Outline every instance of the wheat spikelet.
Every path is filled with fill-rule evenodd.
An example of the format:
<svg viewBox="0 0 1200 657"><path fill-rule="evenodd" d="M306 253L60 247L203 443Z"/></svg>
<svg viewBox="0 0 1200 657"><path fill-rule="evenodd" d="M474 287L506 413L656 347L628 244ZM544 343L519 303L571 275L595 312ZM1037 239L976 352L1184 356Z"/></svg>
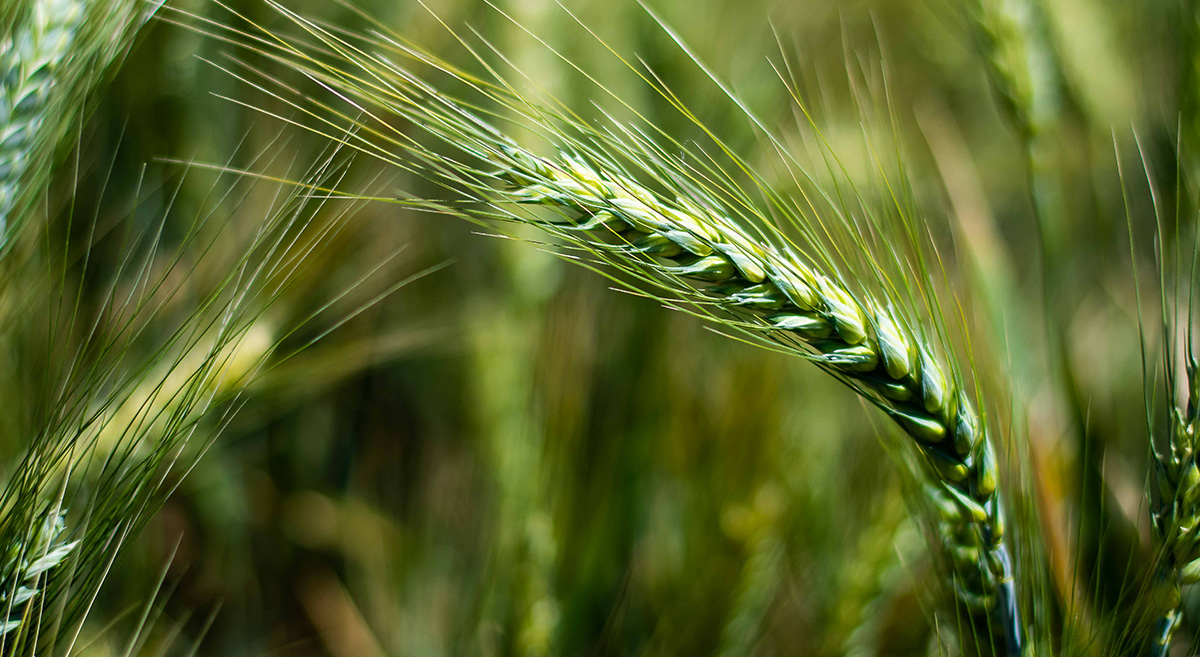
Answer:
<svg viewBox="0 0 1200 657"><path fill-rule="evenodd" d="M77 0L38 0L33 5L24 25L0 44L0 239L7 239L10 213L14 210L22 193L22 184L50 110L49 103L57 70L70 55L72 43L84 14L84 3Z"/></svg>

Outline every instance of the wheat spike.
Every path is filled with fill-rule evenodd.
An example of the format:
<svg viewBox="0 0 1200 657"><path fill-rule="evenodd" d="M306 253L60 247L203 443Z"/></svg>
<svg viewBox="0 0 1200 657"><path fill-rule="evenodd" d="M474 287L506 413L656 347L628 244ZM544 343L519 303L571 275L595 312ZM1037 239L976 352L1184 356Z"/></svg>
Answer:
<svg viewBox="0 0 1200 657"><path fill-rule="evenodd" d="M10 215L17 206L24 180L42 131L42 126L51 110L49 104L57 70L69 56L76 32L84 15L85 4L77 0L37 0L33 4L24 24L0 44L0 163L0 241L7 239Z"/></svg>
<svg viewBox="0 0 1200 657"><path fill-rule="evenodd" d="M1021 655L1023 639L1015 592L1014 569L1006 547L994 444L958 369L944 367L934 352L941 342L916 334L894 303L908 301L885 293L858 292L828 272L836 267L824 252L825 272L813 267L788 246L782 233L756 238L708 192L703 183L641 135L631 136L632 144L598 128L559 116L583 137L570 136L501 80L497 86L477 80L430 55L395 43L385 44L514 109L561 149L555 158L542 157L518 144L484 117L477 105L455 99L409 71L273 3L333 54L333 62L313 60L306 46L271 33L277 56L352 103L358 112L408 120L463 157L444 155L388 128L350 119L355 129L340 137L357 149L440 183L459 197L452 201L409 200L415 207L486 220L501 219L534 224L564 239L569 245L658 288L648 294L675 306L682 300L726 326L749 333L814 362L895 419L923 455L922 491L935 520L930 534L965 624L964 644L976 635L981 652ZM313 117L317 133L346 117L318 100L296 97L288 88L276 96ZM672 194L660 195L622 171L616 160L623 159L658 179ZM516 209L515 203L553 209L559 218ZM724 189L740 201L739 189Z"/></svg>
<svg viewBox="0 0 1200 657"><path fill-rule="evenodd" d="M0 622L0 637L20 628L22 624L22 612L40 591L36 586L40 576L60 565L78 545L79 541L63 541L59 539L65 529L65 513L50 513L32 531L26 534L25 541L9 546L4 556L3 578L0 582L0 606L3 610L3 618Z"/></svg>
<svg viewBox="0 0 1200 657"><path fill-rule="evenodd" d="M1160 553L1158 571L1150 598L1156 616L1151 655L1166 655L1173 635L1181 618L1181 585L1200 583L1200 471L1196 440L1200 394L1200 365L1192 355L1187 365L1188 397L1185 408L1172 408L1168 450L1155 453L1153 472L1152 496L1153 502L1152 525L1155 544Z"/></svg>
<svg viewBox="0 0 1200 657"><path fill-rule="evenodd" d="M961 604L999 624L1008 651L1020 652L1020 632L1013 593L1012 566L1005 547L993 446L970 400L958 383L887 305L867 297L857 297L838 282L803 264L798 258L752 238L731 219L683 197L669 203L628 177L600 171L565 153L555 160L544 158L510 144L498 150L499 177L508 183L507 196L516 202L554 207L569 221L552 224L552 229L575 232L589 248L639 260L662 275L702 287L694 292L706 301L753 320L755 329L772 340L789 346L797 341L808 349L809 357L890 414L926 456L931 471L926 491L938 506L945 551L952 561L954 590Z"/></svg>
<svg viewBox="0 0 1200 657"><path fill-rule="evenodd" d="M1038 0L966 0L964 6L980 55L984 60L989 82L998 98L1002 113L1024 140L1032 141L1045 132L1057 109L1062 93L1062 81L1056 54L1048 43L1046 20Z"/></svg>

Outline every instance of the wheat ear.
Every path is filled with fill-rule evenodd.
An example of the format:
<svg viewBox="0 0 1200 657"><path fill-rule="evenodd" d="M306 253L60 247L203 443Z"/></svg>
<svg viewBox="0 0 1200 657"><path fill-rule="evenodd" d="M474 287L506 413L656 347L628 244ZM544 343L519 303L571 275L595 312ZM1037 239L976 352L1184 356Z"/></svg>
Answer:
<svg viewBox="0 0 1200 657"><path fill-rule="evenodd" d="M1160 554L1157 571L1150 598L1155 618L1150 655L1167 656L1171 639L1181 619L1181 586L1200 582L1200 462L1196 439L1200 398L1200 365L1192 355L1187 363L1188 397L1185 408L1172 408L1167 451L1154 453L1152 495L1153 505L1152 526L1155 545Z"/></svg>
<svg viewBox="0 0 1200 657"><path fill-rule="evenodd" d="M35 0L23 25L0 44L0 163L0 241L7 239L10 215L17 206L31 160L36 156L35 150L50 110L51 91L55 84L55 72L67 58L84 14L84 3L77 0Z"/></svg>
<svg viewBox="0 0 1200 657"><path fill-rule="evenodd" d="M1068 88L1058 54L1053 46L1047 17L1040 0L966 0L965 8L978 49L985 63L988 79L1000 106L1001 112L1017 133L1023 151L1035 213L1045 252L1049 251L1043 266L1054 265L1053 254L1065 247L1061 230L1061 196L1049 174L1054 164L1052 132L1061 110L1078 107L1068 99ZM1085 119L1076 111L1072 118Z"/></svg>
<svg viewBox="0 0 1200 657"><path fill-rule="evenodd" d="M1032 43L1036 8L1032 0L966 0L964 6L978 50L985 63L988 79L997 97L1002 113L1024 140L1031 140L1040 129L1045 118L1044 113L1037 111L1044 105L1043 90L1035 78L1035 62L1041 50Z"/></svg>
<svg viewBox="0 0 1200 657"><path fill-rule="evenodd" d="M391 41L383 46L431 66L530 120L539 133L588 157L563 152L551 159L522 147L483 117L494 114L442 92L409 71L272 2L331 54L332 63L313 58L310 46L269 32L266 41L247 36L247 47L266 53L300 70L371 118L406 119L465 158L442 154L393 129L355 120L286 86L276 97L304 112L316 123L304 127L440 183L458 197L452 201L406 200L410 205L459 216L527 222L561 237L570 245L657 288L648 294L675 304L679 298L720 322L813 361L892 417L924 455L923 491L937 522L930 533L968 627L958 634L965 644L978 636L981 651L1021 655L1023 642L1011 561L1003 540L1003 521L993 443L958 370L945 368L934 355L934 341L916 336L887 295L856 294L844 283L808 265L787 245L784 234L762 223L761 238L752 237L712 196L705 177L665 155L643 134L628 133L632 145L610 132L558 116L582 137L569 136L555 122L555 117L531 105L501 78L496 86L472 77L431 55ZM615 162L622 159L654 177L672 193L669 199L638 183ZM722 193L757 218L757 210L735 183L715 183ZM322 130L348 118L355 129L335 138ZM559 219L517 210L514 203L554 209ZM834 255L815 249L831 269Z"/></svg>
<svg viewBox="0 0 1200 657"><path fill-rule="evenodd" d="M893 417L926 456L931 471L929 497L940 502L941 535L953 567L953 585L957 599L972 612L982 613L1001 630L1004 649L1017 655L1022 647L1013 588L1012 566L1002 539L1003 529L993 448L974 406L957 382L889 307L868 297L856 297L846 287L800 262L796 257L751 238L729 218L682 197L668 203L630 178L597 170L576 157L542 158L512 144L499 148L494 159L503 167L497 175L509 185L507 196L517 202L554 207L569 221L552 223L552 229L572 231L591 249L637 259L663 275L703 286L702 299L754 320L754 327L772 340L788 344L800 341L813 361L851 386Z"/></svg>
<svg viewBox="0 0 1200 657"><path fill-rule="evenodd" d="M39 578L62 563L80 542L59 540L65 529L65 513L50 513L30 531L26 532L24 540L8 547L4 555L3 578L0 582L0 605L4 614L0 622L0 637L20 628L22 624L22 611L40 592L37 586Z"/></svg>

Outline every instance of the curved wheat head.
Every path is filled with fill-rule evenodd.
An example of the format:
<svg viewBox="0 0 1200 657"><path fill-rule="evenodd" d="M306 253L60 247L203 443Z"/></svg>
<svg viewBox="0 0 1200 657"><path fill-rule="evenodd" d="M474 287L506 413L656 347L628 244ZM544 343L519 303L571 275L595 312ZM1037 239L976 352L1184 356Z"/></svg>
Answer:
<svg viewBox="0 0 1200 657"><path fill-rule="evenodd" d="M297 39L250 27L247 32L190 17L225 38L296 70L347 104L346 110L248 67L249 73L229 72L297 110L296 124L433 181L449 192L451 199L403 198L400 203L486 222L518 222L538 226L560 240L560 253L584 263L601 263L624 274L623 284L671 306L682 307L776 350L803 357L838 379L894 420L920 454L918 479L933 551L942 568L964 645L988 654L1022 655L1025 644L1012 561L1006 543L995 442L981 411L984 402L968 389L974 374L950 357L946 327L952 318L926 296L927 277L910 287L890 280L881 262L892 256L904 272L929 277L925 263L910 262L893 250L878 254L862 240L848 239L847 246L876 268L847 274L838 248L822 246L818 234L827 229L813 203L823 203L842 235L854 233L847 210L818 188L814 198L780 195L727 150L731 160L751 178L749 188L703 160L669 155L666 148L683 147L664 134L651 136L637 128L593 126L564 108L557 114L534 104L498 76L482 80L388 35L362 40L331 31L272 3L305 32ZM496 115L519 116L558 151L553 157L542 156L508 136ZM450 95L413 71L427 68L480 97L469 101ZM441 143L438 149L393 126L407 122ZM766 198L766 207L755 202L748 188ZM811 181L798 167L792 175Z"/></svg>

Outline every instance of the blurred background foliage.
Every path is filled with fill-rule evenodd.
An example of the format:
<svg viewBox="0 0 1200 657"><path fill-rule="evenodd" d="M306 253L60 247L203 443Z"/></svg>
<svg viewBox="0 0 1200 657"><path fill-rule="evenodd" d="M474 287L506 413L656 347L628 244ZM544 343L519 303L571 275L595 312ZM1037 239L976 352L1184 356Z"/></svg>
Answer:
<svg viewBox="0 0 1200 657"><path fill-rule="evenodd" d="M490 237L476 226L368 202L305 269L277 312L301 316L400 247L405 251L357 295L364 299L427 267L449 263L372 305L305 354L272 370L253 386L231 424L115 568L92 616L94 624L115 617L146 596L168 559L164 631L199 638L201 655L774 655L906 655L937 651L921 584L931 566L902 502L896 464L881 451L882 417L817 369L711 333L698 320L609 288L609 282L522 242ZM1196 206L1189 149L1198 136L1180 113L1197 104L1196 9L1181 0L1045 0L1045 40L1059 87L1032 176L1023 144L991 90L963 5L952 0L709 0L649 3L765 121L802 149L806 136L793 91L801 96L852 179L872 176L871 154L863 147L864 109L847 80L887 70L887 98L924 217L980 293L978 365L988 378L1011 382L1013 434L1026 443L1055 580L1070 600L1083 588L1095 614L1108 615L1136 576L1124 566L1148 550L1143 496L1148 440L1130 236L1141 276L1151 276L1154 219L1141 158L1165 208ZM76 152L64 155L48 206L110 207L100 199L178 186L177 205L200 208L213 183L202 171L181 178L178 159L263 170L255 155L269 149L278 163L314 161L329 145L222 97L289 114L224 71L223 43L175 24L183 14L165 11L145 28L78 135ZM553 96L586 115L639 113L682 142L696 131L586 30L626 57L640 57L706 124L751 162L770 162L770 147L636 2L622 0L463 0L358 0L364 13L451 61L471 62L438 21L475 28L536 82L525 92ZM282 17L261 0L175 0L169 7L224 23L278 24ZM423 184L360 158L346 185L382 194ZM356 31L371 29L361 15L326 0L285 0L286 7ZM1051 268L1038 260L1037 184L1052 192ZM93 249L98 263L119 264L121 243L114 239ZM251 216L271 203L271 194L250 194L237 210ZM169 201L153 193L144 212L110 221L136 221ZM117 654L116 636L88 647L88 654ZM1046 340L1047 315L1062 330L1062 344Z"/></svg>

